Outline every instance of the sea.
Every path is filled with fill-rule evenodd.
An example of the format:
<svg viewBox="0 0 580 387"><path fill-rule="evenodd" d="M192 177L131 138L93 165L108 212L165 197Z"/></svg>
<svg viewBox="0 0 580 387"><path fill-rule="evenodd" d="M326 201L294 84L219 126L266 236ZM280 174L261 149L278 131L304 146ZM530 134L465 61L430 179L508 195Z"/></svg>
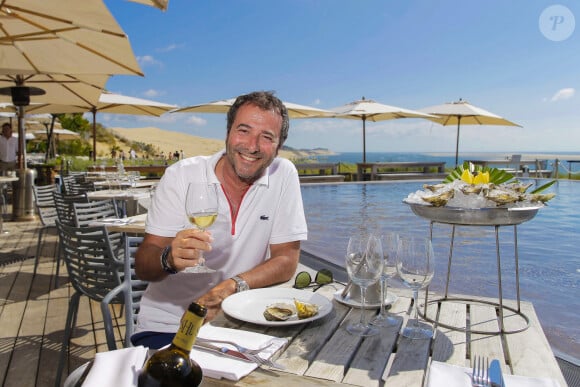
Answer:
<svg viewBox="0 0 580 387"><path fill-rule="evenodd" d="M551 165L557 158L560 162L559 171L564 172L580 173L580 162L567 163L568 160L580 161L580 152L541 152L532 151L528 152L476 152L460 153L458 156L458 164L462 164L466 160L508 160L515 153L523 155L522 159L546 159ZM366 152L366 162L388 162L421 161L446 162L446 169L455 166L455 153L445 153L427 152L423 153L403 152ZM335 162L355 164L363 161L363 157L362 152L345 152L329 155L322 155L311 158L319 162ZM533 169L533 165L528 166Z"/></svg>
<svg viewBox="0 0 580 387"><path fill-rule="evenodd" d="M580 256L577 249L580 226L580 182L561 179L548 190L557 196L531 220L518 226L518 242L521 296L523 300L532 302L549 342L556 353L567 355L580 364L580 326L579 322L580 298ZM394 231L404 234L429 235L429 222L415 215L402 201L408 194L422 188L423 182L417 181L329 184L308 184L301 187L309 231L308 241L303 242L302 249L339 266L344 266L344 252L350 234L372 229ZM451 294L469 294L497 298L497 275L494 227L459 227L456 238L450 290ZM515 299L514 270L515 272L513 227L500 227L504 297ZM435 224L434 239L437 259L436 272L431 289L438 292L444 291L444 281L449 250L451 226ZM367 161L416 161L423 160L444 161L449 165L455 165L454 155L438 155L414 153L367 153ZM323 158L319 161L356 163L362 160L361 153L344 153ZM463 158L497 159L506 154L471 154ZM548 179L529 179L536 187L546 183ZM559 154L563 161L575 154Z"/></svg>

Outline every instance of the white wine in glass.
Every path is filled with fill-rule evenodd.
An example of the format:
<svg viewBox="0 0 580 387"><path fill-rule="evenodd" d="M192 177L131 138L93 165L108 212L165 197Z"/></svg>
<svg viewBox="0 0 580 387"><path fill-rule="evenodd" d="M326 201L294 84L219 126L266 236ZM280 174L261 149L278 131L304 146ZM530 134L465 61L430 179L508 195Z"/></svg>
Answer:
<svg viewBox="0 0 580 387"><path fill-rule="evenodd" d="M218 215L218 194L216 185L205 182L199 183L190 183L187 190L185 207L188 220L194 226L198 229L204 231L214 223ZM199 254L199 260L196 266L186 268L183 272L190 273L211 273L216 271L206 266L202 251L200 249Z"/></svg>
<svg viewBox="0 0 580 387"><path fill-rule="evenodd" d="M397 257L397 273L407 287L411 288L413 292L414 307L413 308L413 324L405 328L402 333L403 336L411 339L424 339L431 338L433 334L431 327L424 324L419 324L418 317L418 291L423 288L429 285L434 275L434 252L431 240L427 238L415 237L400 237L398 242Z"/></svg>

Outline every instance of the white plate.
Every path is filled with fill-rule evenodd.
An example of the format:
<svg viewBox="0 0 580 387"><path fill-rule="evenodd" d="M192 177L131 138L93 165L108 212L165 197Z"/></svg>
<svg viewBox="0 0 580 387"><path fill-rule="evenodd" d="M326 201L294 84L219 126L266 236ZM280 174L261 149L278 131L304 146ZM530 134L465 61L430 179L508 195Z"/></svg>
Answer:
<svg viewBox="0 0 580 387"><path fill-rule="evenodd" d="M351 299L349 295L344 298L341 297L342 289L333 294L335 300L341 303L352 307L359 308L362 306L359 299ZM385 301L385 305L389 305L395 302L398 298L394 293L388 293ZM381 306L380 303L365 303L365 308L378 308Z"/></svg>
<svg viewBox="0 0 580 387"><path fill-rule="evenodd" d="M226 298L222 303L222 309L226 314L239 320L256 324L270 326L277 326L301 324L316 320L325 316L332 310L332 304L330 300L318 294L312 292L290 288L263 288L259 289L254 289L234 294ZM284 321L270 321L266 320L263 314L267 306L276 303L288 303L293 304L294 299L318 305L319 309L318 314L312 317L300 320L296 316L292 319Z"/></svg>

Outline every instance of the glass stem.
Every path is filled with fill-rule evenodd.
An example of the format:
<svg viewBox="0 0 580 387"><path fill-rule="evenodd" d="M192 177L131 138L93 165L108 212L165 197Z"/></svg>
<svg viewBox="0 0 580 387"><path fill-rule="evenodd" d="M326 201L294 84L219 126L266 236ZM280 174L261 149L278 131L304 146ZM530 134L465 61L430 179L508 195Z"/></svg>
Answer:
<svg viewBox="0 0 580 387"><path fill-rule="evenodd" d="M366 295L367 287L365 286L360 286L361 290L361 307L360 324L364 326L366 325L365 313L366 299Z"/></svg>
<svg viewBox="0 0 580 387"><path fill-rule="evenodd" d="M414 299L413 305L413 313L414 325L417 326L418 326L418 290L420 290L416 288L414 289L413 290L413 301Z"/></svg>
<svg viewBox="0 0 580 387"><path fill-rule="evenodd" d="M380 316L385 318L386 314L386 307L385 303L387 292L387 279L385 278L381 278L381 305Z"/></svg>

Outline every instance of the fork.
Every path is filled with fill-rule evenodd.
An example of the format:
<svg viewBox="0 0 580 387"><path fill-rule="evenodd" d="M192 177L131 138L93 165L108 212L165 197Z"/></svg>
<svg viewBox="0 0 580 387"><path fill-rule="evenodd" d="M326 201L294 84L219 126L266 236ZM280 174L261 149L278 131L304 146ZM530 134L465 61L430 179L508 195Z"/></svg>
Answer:
<svg viewBox="0 0 580 387"><path fill-rule="evenodd" d="M260 357L259 355L247 353L243 354L250 360L260 365L264 365L273 368L284 370L285 366L281 364L274 362L269 359L265 359Z"/></svg>
<svg viewBox="0 0 580 387"><path fill-rule="evenodd" d="M261 347L254 349L249 349L234 342L225 340L219 340L209 339L197 337L196 340L202 343L211 343L228 344L233 346L240 352L247 355L255 355L259 353L268 348L275 343L271 342Z"/></svg>
<svg viewBox="0 0 580 387"><path fill-rule="evenodd" d="M473 363L473 369L471 378L472 386L475 387L490 387L491 383L489 377L488 368L489 370L489 360L485 357L478 356L474 356Z"/></svg>

